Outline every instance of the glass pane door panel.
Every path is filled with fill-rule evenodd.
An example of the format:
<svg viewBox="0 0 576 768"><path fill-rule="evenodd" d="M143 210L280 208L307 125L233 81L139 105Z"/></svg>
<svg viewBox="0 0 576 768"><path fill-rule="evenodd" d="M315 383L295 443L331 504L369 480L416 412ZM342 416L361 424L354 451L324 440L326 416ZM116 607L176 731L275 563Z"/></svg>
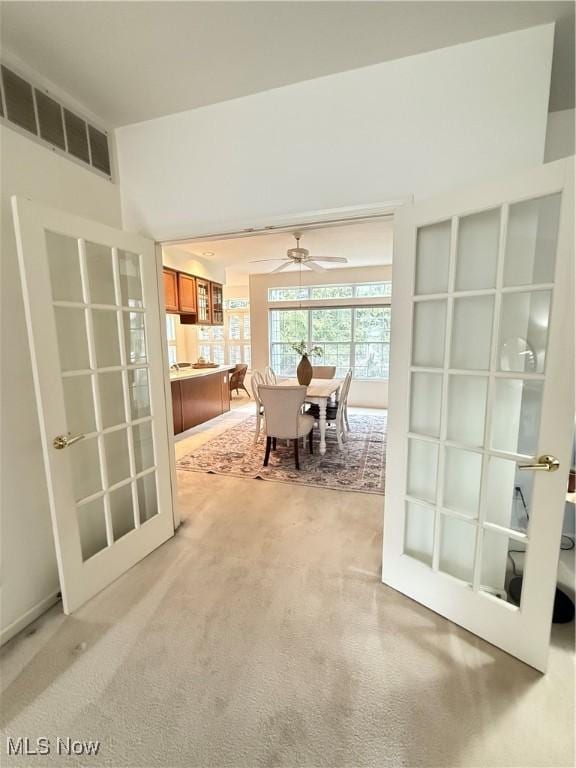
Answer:
<svg viewBox="0 0 576 768"><path fill-rule="evenodd" d="M476 517L478 512L481 480L482 455L457 448L445 447L444 493L443 506L461 513Z"/></svg>
<svg viewBox="0 0 576 768"><path fill-rule="evenodd" d="M111 248L94 243L86 242L86 264L88 276L90 300L92 304L106 304L113 305L116 303L115 298L115 292L112 255Z"/></svg>
<svg viewBox="0 0 576 768"><path fill-rule="evenodd" d="M417 241L415 294L422 294L447 293L450 252L451 221L442 222L418 228Z"/></svg>
<svg viewBox="0 0 576 768"><path fill-rule="evenodd" d="M434 536L434 511L428 507L410 502L406 502L406 509L405 531L404 548L404 553L430 566L432 565L433 544Z"/></svg>
<svg viewBox="0 0 576 768"><path fill-rule="evenodd" d="M517 379L496 379L493 410L491 447L495 450L534 456L536 452L539 432L543 383L539 381L532 381Z"/></svg>
<svg viewBox="0 0 576 768"><path fill-rule="evenodd" d="M150 415L150 395L148 383L148 372L146 368L140 368L128 371L128 382L130 398L131 419L139 419Z"/></svg>
<svg viewBox="0 0 576 768"><path fill-rule="evenodd" d="M102 420L103 428L111 427L125 422L126 418L124 406L124 398L122 378L121 372L100 373L98 377L100 395Z"/></svg>
<svg viewBox="0 0 576 768"><path fill-rule="evenodd" d="M75 500L78 501L102 490L100 463L97 437L82 440L72 445L67 451L70 458Z"/></svg>
<svg viewBox="0 0 576 768"><path fill-rule="evenodd" d="M143 363L147 362L146 348L145 325L144 314L139 312L123 312L123 318L127 360L129 364Z"/></svg>
<svg viewBox="0 0 576 768"><path fill-rule="evenodd" d="M413 372L411 379L410 420L410 431L416 433L437 437L440 433L440 426L442 391L442 374L418 372Z"/></svg>
<svg viewBox="0 0 576 768"><path fill-rule="evenodd" d="M151 422L146 422L133 426L133 435L135 456L136 472L140 472L154 466L154 452Z"/></svg>
<svg viewBox="0 0 576 768"><path fill-rule="evenodd" d="M108 477L108 482L110 486L130 477L130 467L127 436L127 429L120 429L104 435L105 452L107 461Z"/></svg>
<svg viewBox="0 0 576 768"><path fill-rule="evenodd" d="M54 313L60 359L61 371L84 370L90 368L89 356L86 331L85 311L81 309L60 307L54 307Z"/></svg>
<svg viewBox="0 0 576 768"><path fill-rule="evenodd" d="M462 580L468 583L472 583L476 535L477 527L463 520L441 514L441 527L440 548L439 569L444 572Z"/></svg>
<svg viewBox="0 0 576 768"><path fill-rule="evenodd" d="M115 490L110 493L110 507L114 540L117 540L135 528L132 490L132 486L130 483Z"/></svg>
<svg viewBox="0 0 576 768"><path fill-rule="evenodd" d="M483 534L480 579L480 590L497 596L509 602L521 602L512 599L508 592L510 580L514 575L515 569L521 573L525 549L525 545L522 543L489 529L484 529ZM521 584L518 580L515 585L521 593Z"/></svg>
<svg viewBox="0 0 576 768"><path fill-rule="evenodd" d="M107 540L103 496L90 502L77 506L77 513L82 557L84 561L88 559L100 551L107 547Z"/></svg>
<svg viewBox="0 0 576 768"><path fill-rule="evenodd" d="M68 430L72 435L79 434L87 434L96 430L96 426L91 375L85 376L75 376L63 378L63 387Z"/></svg>
<svg viewBox="0 0 576 768"><path fill-rule="evenodd" d="M140 266L140 259L139 255L125 251L119 249L118 254L119 276L120 282L121 302L123 306L136 307L143 307L143 299Z"/></svg>
<svg viewBox="0 0 576 768"><path fill-rule="evenodd" d="M413 365L425 367L442 367L444 362L445 331L446 319L446 301L442 300L435 301L420 301L414 305L414 318L412 360Z"/></svg>
<svg viewBox="0 0 576 768"><path fill-rule="evenodd" d="M484 442L484 434L487 388L488 381L487 377L479 376L451 375L449 381L447 427L447 439L474 447L481 447Z"/></svg>
<svg viewBox="0 0 576 768"><path fill-rule="evenodd" d="M452 334L451 363L451 368L470 370L488 370L490 363L491 342L494 299L493 295L485 295L454 299L454 308Z"/></svg>
<svg viewBox="0 0 576 768"><path fill-rule="evenodd" d="M65 301L82 302L83 298L78 243L77 239L51 232L46 230L46 243L53 301Z"/></svg>
<svg viewBox="0 0 576 768"><path fill-rule="evenodd" d="M555 265L561 198L560 194L548 196L525 201L511 205L509 211L508 226L504 270L504 286L518 286L553 282Z"/></svg>
<svg viewBox="0 0 576 768"><path fill-rule="evenodd" d="M411 496L435 503L436 498L437 475L438 461L438 445L434 442L409 439L409 447L407 489L407 493Z"/></svg>
<svg viewBox="0 0 576 768"><path fill-rule="evenodd" d="M137 489L140 520L141 524L157 515L158 509L156 485L155 472L150 472L137 480Z"/></svg>
<svg viewBox="0 0 576 768"><path fill-rule="evenodd" d="M94 309L92 314L97 367L101 368L106 367L119 366L121 362L119 342L117 313L114 311Z"/></svg>
<svg viewBox="0 0 576 768"><path fill-rule="evenodd" d="M544 372L548 332L551 291L535 291L533 292L511 293L503 295L500 323L499 366L502 371L536 372L540 373Z"/></svg>
<svg viewBox="0 0 576 768"><path fill-rule="evenodd" d="M486 521L514 530L523 532L527 530L531 506L533 477L532 473L520 470L515 461L492 456L489 460L488 467L486 503Z"/></svg>
<svg viewBox="0 0 576 768"><path fill-rule="evenodd" d="M458 242L456 266L456 282L455 287L457 291L494 288L496 283L500 222L500 209L494 209L460 218L458 230Z"/></svg>

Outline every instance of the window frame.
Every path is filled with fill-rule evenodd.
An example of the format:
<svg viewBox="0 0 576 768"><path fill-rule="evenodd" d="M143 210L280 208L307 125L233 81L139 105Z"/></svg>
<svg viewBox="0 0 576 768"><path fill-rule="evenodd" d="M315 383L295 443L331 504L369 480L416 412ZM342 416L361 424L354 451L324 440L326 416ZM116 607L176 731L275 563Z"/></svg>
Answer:
<svg viewBox="0 0 576 768"><path fill-rule="evenodd" d="M235 363L245 363L251 369L251 348L250 309L248 304L239 308L230 308L230 300L226 300L224 306L224 322L222 326L198 325L205 331L209 331L210 339L201 339L198 334L197 344L199 356L201 347L206 347L211 350L210 359L214 360L212 350L218 350L224 362L218 364L231 364L231 346L240 346L240 359ZM233 314L240 317L240 339L230 339L230 318ZM222 329L223 339L213 339L215 328ZM246 333L246 318L248 322L248 337ZM246 346L250 350L246 356Z"/></svg>
<svg viewBox="0 0 576 768"><path fill-rule="evenodd" d="M270 364L273 368L273 346L289 344L294 342L281 342L273 340L273 312L304 311L308 313L307 330L307 337L306 341L308 345L341 344L349 345L350 351L350 366L353 371L353 379L357 381L380 382L387 382L389 378L390 338L386 341L360 341L355 338L356 330L356 310L367 308L387 309L391 313L391 296L365 299L355 298L343 300L319 301L318 300L269 302L268 306L269 320L268 356ZM320 310L331 310L332 309L350 309L351 315L350 340L341 342L320 342L312 340L312 312ZM377 344L388 348L388 376L369 377L365 376L357 376L355 372L356 346L369 343Z"/></svg>

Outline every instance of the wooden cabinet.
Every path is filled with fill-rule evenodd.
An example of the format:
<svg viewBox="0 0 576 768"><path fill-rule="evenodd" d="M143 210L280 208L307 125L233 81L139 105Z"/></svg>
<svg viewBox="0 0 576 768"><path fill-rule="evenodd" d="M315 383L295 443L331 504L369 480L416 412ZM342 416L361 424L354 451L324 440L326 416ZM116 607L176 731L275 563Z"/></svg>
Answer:
<svg viewBox="0 0 576 768"><path fill-rule="evenodd" d="M230 371L215 371L214 373L171 381L174 434L178 434L186 430L203 423L230 410L229 378Z"/></svg>
<svg viewBox="0 0 576 768"><path fill-rule="evenodd" d="M223 325L224 321L223 302L223 285L183 272L164 267L163 272L164 293L166 312L180 314L182 324L219 325Z"/></svg>
<svg viewBox="0 0 576 768"><path fill-rule="evenodd" d="M226 412L230 410L230 389L229 382L231 373L230 371L226 371L221 374L221 388L222 408L222 412Z"/></svg>
<svg viewBox="0 0 576 768"><path fill-rule="evenodd" d="M164 289L165 307L167 312L179 312L178 289L178 273L168 269L163 269L163 283Z"/></svg>
<svg viewBox="0 0 576 768"><path fill-rule="evenodd" d="M211 310L212 314L212 324L218 325L222 325L224 321L223 302L223 286L217 283L211 282L210 285Z"/></svg>
<svg viewBox="0 0 576 768"><path fill-rule="evenodd" d="M196 277L197 295L197 318L198 324L212 324L211 297L210 282Z"/></svg>
<svg viewBox="0 0 576 768"><path fill-rule="evenodd" d="M173 417L173 424L174 434L178 434L183 431L182 408L181 392L180 381L172 381L171 384Z"/></svg>
<svg viewBox="0 0 576 768"><path fill-rule="evenodd" d="M178 284L179 306L180 312L190 314L196 314L197 308L196 283L196 278L185 273L178 273Z"/></svg>

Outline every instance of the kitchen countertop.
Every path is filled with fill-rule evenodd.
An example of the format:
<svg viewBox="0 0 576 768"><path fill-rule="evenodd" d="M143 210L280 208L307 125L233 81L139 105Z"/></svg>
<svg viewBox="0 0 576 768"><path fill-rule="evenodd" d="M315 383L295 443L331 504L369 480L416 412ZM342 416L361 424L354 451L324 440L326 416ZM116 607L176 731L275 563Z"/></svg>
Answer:
<svg viewBox="0 0 576 768"><path fill-rule="evenodd" d="M236 365L230 364L225 365L220 365L216 367L202 368L184 368L179 371L175 370L170 370L170 380L173 381L199 377L230 371L234 369Z"/></svg>

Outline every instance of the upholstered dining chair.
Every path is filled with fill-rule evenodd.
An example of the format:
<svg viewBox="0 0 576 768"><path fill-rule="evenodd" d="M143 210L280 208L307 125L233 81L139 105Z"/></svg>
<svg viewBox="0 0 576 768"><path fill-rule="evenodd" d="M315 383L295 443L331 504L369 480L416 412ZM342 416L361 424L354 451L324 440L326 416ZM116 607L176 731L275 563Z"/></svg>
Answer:
<svg viewBox="0 0 576 768"><path fill-rule="evenodd" d="M328 379L334 379L336 371L336 366L312 366L313 374L313 378Z"/></svg>
<svg viewBox="0 0 576 768"><path fill-rule="evenodd" d="M256 427L254 439L254 444L256 444L261 430L264 418L264 408L259 394L259 390L261 386L266 384L264 376L259 370L253 370L251 377L251 387L256 406Z"/></svg>
<svg viewBox="0 0 576 768"><path fill-rule="evenodd" d="M299 459L299 439L308 435L310 453L313 453L312 431L314 424L314 417L302 413L303 405L307 390L307 386L289 386L259 385L258 393L264 407L266 436L266 448L264 460L264 466L268 465L271 448L276 446L276 438L293 440L296 470L300 470Z"/></svg>
<svg viewBox="0 0 576 768"><path fill-rule="evenodd" d="M273 369L269 366L267 366L264 372L264 376L267 384L272 385L277 385L277 378L276 374Z"/></svg>
<svg viewBox="0 0 576 768"><path fill-rule="evenodd" d="M234 391L239 395L239 389L243 389L250 398L250 394L247 389L244 382L248 368L247 364L237 363L235 368L231 373L229 379L229 386L230 392Z"/></svg>

